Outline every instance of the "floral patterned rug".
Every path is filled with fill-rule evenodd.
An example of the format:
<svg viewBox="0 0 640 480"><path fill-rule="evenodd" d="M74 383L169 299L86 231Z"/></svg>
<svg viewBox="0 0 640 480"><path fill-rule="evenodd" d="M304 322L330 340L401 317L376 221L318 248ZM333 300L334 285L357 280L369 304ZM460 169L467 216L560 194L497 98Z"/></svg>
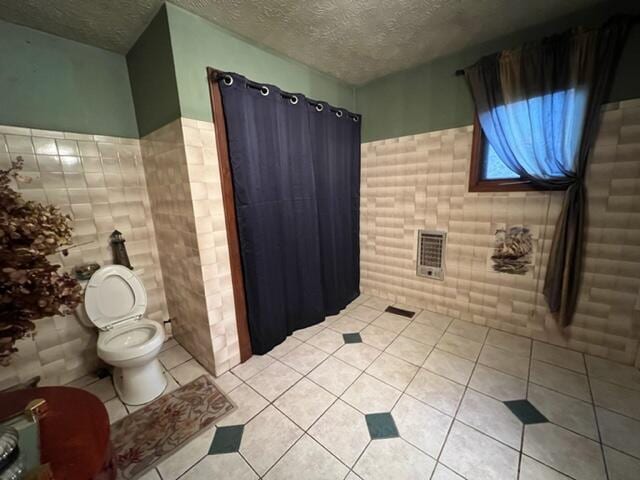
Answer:
<svg viewBox="0 0 640 480"><path fill-rule="evenodd" d="M161 460L176 450L206 427L216 422L236 408L218 389L209 375L204 375L171 393L163 396L144 407L118 421L111 426L111 438L117 470L117 480L129 480L137 478L153 467Z"/></svg>

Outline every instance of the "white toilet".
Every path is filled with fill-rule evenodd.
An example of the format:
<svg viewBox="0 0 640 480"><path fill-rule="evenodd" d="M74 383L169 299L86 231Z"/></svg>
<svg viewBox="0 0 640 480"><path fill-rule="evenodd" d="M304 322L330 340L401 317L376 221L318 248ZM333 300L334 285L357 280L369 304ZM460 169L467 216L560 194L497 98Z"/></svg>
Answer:
<svg viewBox="0 0 640 480"><path fill-rule="evenodd" d="M157 322L143 318L147 303L146 291L140 279L129 269L120 265L109 265L101 268L94 273L86 285L84 296L84 307L88 318L100 331L97 344L97 355L105 362L115 367L113 376L114 386L118 395L123 402L130 405L138 405L146 403L160 396L166 388L167 380L157 357L163 344L165 337L163 326Z"/></svg>

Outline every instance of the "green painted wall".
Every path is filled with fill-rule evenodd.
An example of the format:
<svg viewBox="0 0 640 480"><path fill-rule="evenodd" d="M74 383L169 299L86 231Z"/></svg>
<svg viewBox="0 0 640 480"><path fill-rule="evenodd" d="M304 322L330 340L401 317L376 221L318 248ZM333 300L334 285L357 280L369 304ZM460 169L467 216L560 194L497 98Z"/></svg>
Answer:
<svg viewBox="0 0 640 480"><path fill-rule="evenodd" d="M638 2L625 1L609 2L592 9L540 26L513 34L416 67L378 79L356 89L356 110L363 115L363 142L458 127L472 124L474 107L465 79L455 76L454 72L475 62L481 57L503 49L517 46L524 42L538 39L581 24L597 24L616 12L638 13ZM623 53L609 100L614 101L640 97L640 25L636 25L632 30L626 47Z"/></svg>
<svg viewBox="0 0 640 480"><path fill-rule="evenodd" d="M138 133L125 58L120 55L24 27L0 21L0 124L34 128L129 137L137 137Z"/></svg>
<svg viewBox="0 0 640 480"><path fill-rule="evenodd" d="M135 107L139 133L143 136L181 116L177 86L166 5L163 5L148 27L138 39L126 56L131 86Z"/></svg>
<svg viewBox="0 0 640 480"><path fill-rule="evenodd" d="M292 60L268 51L193 14L171 4L167 4L169 24L181 112L182 116L202 120L211 120L211 111L208 88L206 80L206 67L213 67L222 70L235 71L253 80L274 84L287 91L302 93L313 98L327 101L336 106L352 109L356 106L353 87Z"/></svg>

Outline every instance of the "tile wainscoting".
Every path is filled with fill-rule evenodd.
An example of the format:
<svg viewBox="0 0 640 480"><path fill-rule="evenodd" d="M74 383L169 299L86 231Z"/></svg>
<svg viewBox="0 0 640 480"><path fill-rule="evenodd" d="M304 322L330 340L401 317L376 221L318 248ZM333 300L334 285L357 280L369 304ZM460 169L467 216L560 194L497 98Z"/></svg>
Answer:
<svg viewBox="0 0 640 480"><path fill-rule="evenodd" d="M123 233L131 262L144 284L148 295L147 317L161 322L168 317L155 237L140 150L140 140L5 126L0 126L0 168L6 169L20 155L24 161L23 175L30 178L31 182L18 182L14 184L25 199L54 204L72 217L74 229L73 243L89 243L70 250L68 256L56 255L52 260L68 271L74 266L86 262L96 262L102 265L112 263L112 253L108 238L115 228ZM39 320L34 337L21 340L17 345L18 351L9 367L0 367L0 390L37 375L42 377L41 385L66 383L97 368L96 331L82 325L74 315L52 317Z"/></svg>
<svg viewBox="0 0 640 480"><path fill-rule="evenodd" d="M562 200L562 193L531 192L525 193L468 193L468 173L472 135L471 126L367 143L362 146L361 234L361 285L363 292L423 308L479 324L567 346L574 349L628 364L639 363L638 346L640 335L640 99L607 105L604 109L601 129L590 161L587 180L589 213L584 273L576 315L565 340L557 331L541 293L551 240ZM535 238L536 249L534 275L526 276L490 273L487 262L495 229L505 225L529 225ZM416 233L418 229L436 229L448 232L445 281L429 280L416 276Z"/></svg>
<svg viewBox="0 0 640 480"><path fill-rule="evenodd" d="M212 123L180 118L142 138L141 142L152 213L155 224L161 264L165 282L168 308L172 318L172 331L177 340L212 373L220 375L240 362L240 357L231 279L229 257L216 147Z"/></svg>

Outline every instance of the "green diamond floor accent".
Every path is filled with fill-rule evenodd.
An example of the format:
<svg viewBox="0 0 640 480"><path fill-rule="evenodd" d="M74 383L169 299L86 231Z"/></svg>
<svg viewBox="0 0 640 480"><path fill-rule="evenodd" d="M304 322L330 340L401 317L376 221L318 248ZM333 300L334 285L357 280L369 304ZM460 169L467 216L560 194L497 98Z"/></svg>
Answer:
<svg viewBox="0 0 640 480"><path fill-rule="evenodd" d="M509 409L523 424L528 425L548 422L548 419L532 404L527 400L522 400L504 401L504 403Z"/></svg>
<svg viewBox="0 0 640 480"><path fill-rule="evenodd" d="M391 413L385 413L377 413L365 415L367 426L372 440L399 437L398 431Z"/></svg>
<svg viewBox="0 0 640 480"><path fill-rule="evenodd" d="M239 449L243 433L244 425L236 425L232 426L217 427L217 429L209 450L209 455L229 453L237 452Z"/></svg>
<svg viewBox="0 0 640 480"><path fill-rule="evenodd" d="M347 333L343 334L343 337L345 344L358 343L362 343L362 339L359 333Z"/></svg>

